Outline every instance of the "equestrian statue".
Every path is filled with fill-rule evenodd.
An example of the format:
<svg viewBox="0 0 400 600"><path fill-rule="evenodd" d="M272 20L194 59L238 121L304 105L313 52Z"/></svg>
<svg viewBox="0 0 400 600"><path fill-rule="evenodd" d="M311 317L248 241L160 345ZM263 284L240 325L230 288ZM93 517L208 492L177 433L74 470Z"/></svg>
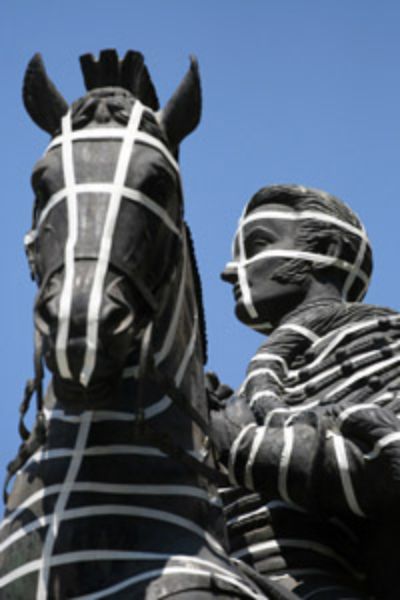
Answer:
<svg viewBox="0 0 400 600"><path fill-rule="evenodd" d="M40 55L34 56L26 71L23 94L26 109L36 124L50 134L52 140L31 174L35 198L32 227L25 239L27 257L38 291L34 309L35 337L35 375L27 384L20 412L19 430L23 440L16 457L9 465L5 488L6 512L0 527L0 593L2 600L210 600L371 599L398 600L396 581L400 468L400 429L397 418L400 369L400 317L393 311L361 304L372 270L371 250L365 230L353 212L329 194L299 186L274 186L261 190L246 207L235 236L234 255L222 276L233 285L238 319L270 337L252 359L244 384L235 395L213 375L204 376L207 350L200 281L189 228L184 219L182 187L178 159L180 142L199 124L201 108L200 80L195 58L180 86L162 109L141 53L129 51L122 60L113 50L80 58L87 94L69 106L48 77ZM23 421L33 397L36 401L36 419L30 432ZM46 394L42 389L45 367L52 375Z"/></svg>
<svg viewBox="0 0 400 600"><path fill-rule="evenodd" d="M20 432L24 440L16 459L9 464L8 480L16 476L0 531L1 570L0 587L2 600L121 599L208 599L265 598L258 586L244 575L228 555L222 506L217 489L227 478L216 469L204 377L206 342L200 285L189 229L184 220L178 153L180 142L196 127L200 119L201 95L197 63L193 58L187 74L168 103L160 111L156 93L141 54L130 50L121 61L115 51L106 50L96 59L90 54L80 60L88 93L69 107L47 75L40 55L35 55L27 68L23 91L25 107L36 124L50 134L52 140L33 171L32 181L35 197L32 228L25 240L28 258L38 290L35 306L35 377L28 382L21 410ZM37 402L37 418L31 433L22 419L34 394ZM47 393L42 396L43 362L53 376Z"/></svg>

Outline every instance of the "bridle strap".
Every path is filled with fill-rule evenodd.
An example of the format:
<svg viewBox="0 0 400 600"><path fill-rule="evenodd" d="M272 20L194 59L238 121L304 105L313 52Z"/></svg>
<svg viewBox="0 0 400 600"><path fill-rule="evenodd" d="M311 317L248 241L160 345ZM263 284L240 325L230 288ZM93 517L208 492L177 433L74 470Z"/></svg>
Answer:
<svg viewBox="0 0 400 600"><path fill-rule="evenodd" d="M193 407L188 401L185 395L170 377L163 374L155 364L152 349L153 322L150 322L144 332L141 342L138 380L137 408L134 429L135 438L139 436L140 440L156 447L161 451L217 485L224 486L229 484L228 476L196 458L174 442L170 434L157 431L144 419L144 402L147 392L148 385L156 383L163 395L170 397L176 406L198 426L206 438L206 447L215 447L215 442L209 424ZM209 456L207 451L205 457Z"/></svg>
<svg viewBox="0 0 400 600"><path fill-rule="evenodd" d="M146 304L149 312L153 315L157 312L159 303L154 292L152 292L143 280L142 278L133 267L128 268L119 261L113 258L113 259L109 261L109 266L117 271L122 273L139 293ZM40 302L41 296L51 278L56 272L61 270L65 265L63 258L50 270L46 273L44 278L41 282L39 291L37 296L36 305ZM83 254L75 257L75 261L92 261L94 262L98 260L98 256L94 254L92 255L88 254L84 255Z"/></svg>

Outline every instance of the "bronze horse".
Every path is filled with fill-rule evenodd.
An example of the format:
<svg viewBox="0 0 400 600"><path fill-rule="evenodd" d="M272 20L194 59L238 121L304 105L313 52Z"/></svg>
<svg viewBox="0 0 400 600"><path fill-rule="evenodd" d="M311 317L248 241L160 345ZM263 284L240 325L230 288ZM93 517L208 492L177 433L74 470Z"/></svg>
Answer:
<svg viewBox="0 0 400 600"><path fill-rule="evenodd" d="M17 459L10 465L10 475L17 474L1 529L1 598L16 600L124 598L265 598L255 584L244 576L226 554L222 510L216 487L222 480L215 469L203 373L206 350L200 287L189 232L183 218L183 202L177 157L179 144L199 123L201 103L198 69L195 60L180 86L162 111L141 54L129 51L121 62L114 51L102 51L98 61L88 54L80 59L88 93L69 107L47 76L39 55L30 62L24 82L24 103L33 120L53 137L48 149L33 171L32 181L36 197L32 230L26 238L28 257L39 289L35 307L36 351L36 377L28 386L23 413L34 390L38 396L38 418L31 434L20 424L25 439ZM42 357L52 374L52 380L44 401L41 397Z"/></svg>

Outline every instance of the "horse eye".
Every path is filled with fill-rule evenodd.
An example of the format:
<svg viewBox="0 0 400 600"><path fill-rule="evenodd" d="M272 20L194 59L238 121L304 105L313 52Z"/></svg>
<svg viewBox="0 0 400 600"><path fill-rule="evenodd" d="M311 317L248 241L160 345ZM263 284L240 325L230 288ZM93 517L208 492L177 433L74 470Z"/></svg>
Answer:
<svg viewBox="0 0 400 600"><path fill-rule="evenodd" d="M49 190L49 186L44 178L37 178L32 180L32 187L36 197L37 207L39 209L43 208L43 207L51 195Z"/></svg>
<svg viewBox="0 0 400 600"><path fill-rule="evenodd" d="M155 200L162 200L167 198L170 194L172 190L172 181L166 176L158 175L148 179L143 186L143 191L151 198Z"/></svg>

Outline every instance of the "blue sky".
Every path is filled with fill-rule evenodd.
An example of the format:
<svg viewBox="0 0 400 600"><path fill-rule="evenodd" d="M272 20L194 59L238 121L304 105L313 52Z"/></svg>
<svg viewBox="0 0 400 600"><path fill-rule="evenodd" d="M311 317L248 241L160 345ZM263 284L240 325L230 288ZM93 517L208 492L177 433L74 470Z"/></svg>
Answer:
<svg viewBox="0 0 400 600"><path fill-rule="evenodd" d="M41 51L51 76L69 102L85 93L78 63L79 54L107 48L142 50L163 105L187 69L189 53L197 54L202 75L204 111L200 128L182 144L181 159L187 218L193 230L204 290L209 342L209 368L217 371L224 381L235 387L241 382L248 360L263 339L234 321L231 289L219 280L219 273L229 256L231 238L244 203L261 186L277 182L298 183L324 189L345 199L364 221L375 251L375 270L367 302L399 308L398 262L400 127L400 4L395 0L239 0L71 0L63 2L56 0L4 0L0 9L0 43L2 74L1 110L2 154L2 227L0 261L2 288L0 312L2 340L1 382L2 402L0 474L16 452L18 407L26 378L32 375L32 305L35 289L29 278L21 238L29 227L33 195L29 184L31 169L47 145L48 137L32 123L23 110L21 88L25 66L34 52Z"/></svg>

